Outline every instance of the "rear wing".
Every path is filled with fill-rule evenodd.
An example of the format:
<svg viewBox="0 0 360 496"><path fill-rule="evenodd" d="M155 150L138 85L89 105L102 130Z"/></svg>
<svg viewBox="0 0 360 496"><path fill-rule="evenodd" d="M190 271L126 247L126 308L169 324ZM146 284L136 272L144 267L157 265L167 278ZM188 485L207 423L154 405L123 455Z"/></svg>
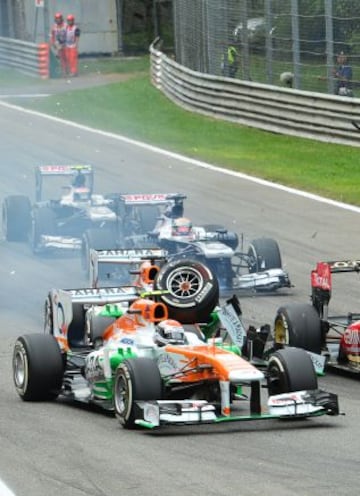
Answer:
<svg viewBox="0 0 360 496"><path fill-rule="evenodd" d="M311 273L311 285L313 289L317 289L325 291L331 291L332 285L332 274L341 273L360 272L360 261L354 260L337 260L339 261L334 261L318 262L315 269Z"/></svg>
<svg viewBox="0 0 360 496"><path fill-rule="evenodd" d="M94 173L93 169L91 165L72 164L70 165L40 165L35 168L35 177L36 201L41 201L42 197L42 186L43 178L47 177L62 176L72 176L74 177L78 174L80 174L88 177L87 183L89 188L92 193L93 189L94 178L93 180Z"/></svg>
<svg viewBox="0 0 360 496"><path fill-rule="evenodd" d="M91 165L41 165L36 168L36 173L42 176L65 175L73 175L78 172L80 172L85 175L93 174L93 169Z"/></svg>
<svg viewBox="0 0 360 496"><path fill-rule="evenodd" d="M99 265L122 265L137 266L147 260L153 263L156 261L162 262L167 260L168 254L166 250L155 248L149 249L128 249L106 250L102 250L90 249L89 257L90 263L89 271L90 281L90 286L93 288L97 288L99 283L99 272L100 274Z"/></svg>
<svg viewBox="0 0 360 496"><path fill-rule="evenodd" d="M172 202L182 202L186 197L186 195L179 193L169 193L165 194L161 193L153 193L149 194L126 194L120 195L120 200L126 205L166 205Z"/></svg>

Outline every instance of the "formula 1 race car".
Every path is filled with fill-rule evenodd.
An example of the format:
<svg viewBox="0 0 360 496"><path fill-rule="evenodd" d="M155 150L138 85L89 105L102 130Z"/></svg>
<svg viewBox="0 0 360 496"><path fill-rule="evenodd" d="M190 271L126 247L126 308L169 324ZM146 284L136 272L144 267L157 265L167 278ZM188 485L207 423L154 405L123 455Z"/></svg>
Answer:
<svg viewBox="0 0 360 496"><path fill-rule="evenodd" d="M72 290L52 290L46 301L45 333L22 335L15 343L13 355L13 372L15 387L20 397L25 401L48 400L61 396L77 401L98 405L105 409L114 411L124 428L142 427L153 428L166 424L195 424L231 421L283 418L301 418L323 415L337 415L339 411L337 395L318 389L317 378L310 357L304 350L292 348L277 351L269 356L266 362L259 361L256 367L253 360L241 356L241 348L255 349L249 345L240 317L241 313L237 299L230 300L222 307L215 307L204 325L188 318L184 325L175 319L177 310L175 301L171 307L155 299L164 295L138 295L133 288L99 288ZM220 336L218 322L232 337L232 343L228 344ZM267 387L269 395L265 412L261 393L262 386ZM181 310L179 315L189 315ZM198 313L195 307L193 317Z"/></svg>
<svg viewBox="0 0 360 496"><path fill-rule="evenodd" d="M242 241L241 252L239 248L239 238L237 234L217 225L193 226L189 219L183 217L183 202L185 195L177 193L164 195L123 195L123 202L128 206L141 205L143 217L147 208L152 207L151 222L146 223L148 227L154 226L146 231L136 222L132 223L127 222L121 232L108 233L107 242L108 246L104 246L104 232L91 230L87 230L84 235L82 256L83 266L86 270L89 266L89 252L90 248L115 250L121 248L153 248L155 245L167 251L169 259L193 258L207 264L216 275L219 282L220 290L223 295L230 294L237 290L274 291L280 288L288 288L292 286L288 274L283 270L279 246L272 238L261 238L253 240L245 252ZM154 224L154 208L165 205L163 212L157 214L157 220Z"/></svg>
<svg viewBox="0 0 360 496"><path fill-rule="evenodd" d="M354 260L337 260L317 263L316 267L311 273L311 303L293 303L279 307L275 319L274 334L275 346L279 348L290 346L298 347L312 352L314 360L318 362L319 366L336 368L353 372L360 372L360 313L350 312L343 315L329 315L329 304L332 294L332 275L343 273L347 274L360 272L360 261Z"/></svg>
<svg viewBox="0 0 360 496"><path fill-rule="evenodd" d="M92 226L104 225L116 222L116 214L111 208L112 200L100 195L93 194L93 168L89 165L45 165L35 168L36 191L35 195L36 201L32 206L28 196L12 195L5 198L2 207L3 230L7 241L29 241L34 253L40 253L49 249L65 249L69 250L80 249L81 245L81 237L84 231ZM72 180L64 186L64 178Z"/></svg>

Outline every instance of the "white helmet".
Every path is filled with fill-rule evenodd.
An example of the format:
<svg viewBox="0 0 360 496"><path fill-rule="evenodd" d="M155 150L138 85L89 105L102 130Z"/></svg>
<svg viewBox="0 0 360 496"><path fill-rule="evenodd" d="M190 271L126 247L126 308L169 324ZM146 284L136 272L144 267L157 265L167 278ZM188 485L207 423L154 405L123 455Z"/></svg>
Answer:
<svg viewBox="0 0 360 496"><path fill-rule="evenodd" d="M155 337L155 341L159 346L163 346L167 344L185 344L185 334L183 326L177 321L172 319L168 319L159 323L156 327Z"/></svg>

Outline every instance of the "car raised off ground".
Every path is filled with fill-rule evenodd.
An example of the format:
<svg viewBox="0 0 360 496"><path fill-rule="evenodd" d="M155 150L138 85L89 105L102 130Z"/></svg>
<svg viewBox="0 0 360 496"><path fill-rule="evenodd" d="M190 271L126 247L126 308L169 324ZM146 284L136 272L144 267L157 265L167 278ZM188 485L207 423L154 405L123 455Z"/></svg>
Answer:
<svg viewBox="0 0 360 496"><path fill-rule="evenodd" d="M13 354L13 373L15 388L24 401L54 400L59 396L78 402L86 402L113 411L124 428L142 427L152 429L167 425L197 424L266 419L303 418L325 415L337 415L339 411L337 395L319 389L314 368L307 352L301 349L288 348L266 354L266 337L258 347L259 333L267 333L267 329L245 331L241 319L241 311L238 300L234 297L220 308L215 297L205 320L204 307L199 310L194 299L188 311L177 302L186 302L186 294L167 303L165 291L145 292L135 287L66 289L51 290L45 303L45 332L20 336L15 342ZM201 304L205 293L200 289L198 299ZM268 391L267 401L262 397L264 388ZM208 267L199 265L197 270L208 271ZM264 359L257 358L257 354L262 354Z"/></svg>
<svg viewBox="0 0 360 496"><path fill-rule="evenodd" d="M118 224L108 225L107 235L103 229L87 229L83 237L82 253L83 269L88 270L90 249L114 250L126 248L152 248L157 247L167 251L169 259L195 259L209 266L218 279L221 294L227 295L239 290L260 292L273 291L292 286L287 272L283 270L280 250L277 242L270 238L253 239L245 251L243 240L240 243L238 234L219 225L209 224L201 226L193 226L191 221L183 216L185 195L181 193L169 193L167 194L139 194L119 195L118 200Z"/></svg>
<svg viewBox="0 0 360 496"><path fill-rule="evenodd" d="M335 314L330 311L330 301L333 297L333 276L340 277L340 274L350 279L351 274L358 276L360 272L360 260L334 260L318 262L315 269L311 273L311 303L303 303L295 302L279 307L275 319L274 336L277 347L294 346L310 351L315 360L325 368L330 367L356 373L360 373L360 312L351 310L343 314ZM352 285L359 282L352 279Z"/></svg>

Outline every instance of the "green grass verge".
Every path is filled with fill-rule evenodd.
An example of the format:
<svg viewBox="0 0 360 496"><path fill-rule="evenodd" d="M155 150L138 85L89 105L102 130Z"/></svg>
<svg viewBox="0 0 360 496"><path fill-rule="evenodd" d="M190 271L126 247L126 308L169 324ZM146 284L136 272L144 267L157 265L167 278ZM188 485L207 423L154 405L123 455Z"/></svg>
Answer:
<svg viewBox="0 0 360 496"><path fill-rule="evenodd" d="M190 113L174 105L159 91L151 85L148 72L148 59L146 58L126 62L126 66L120 61L110 61L106 69L107 60L94 61L88 72L116 72L131 73L131 80L105 86L82 90L72 91L43 99L31 99L21 100L21 105L43 112L91 126L118 133L153 144L224 167L322 195L337 200L360 206L358 187L360 181L359 148L331 144L279 135L248 128Z"/></svg>

